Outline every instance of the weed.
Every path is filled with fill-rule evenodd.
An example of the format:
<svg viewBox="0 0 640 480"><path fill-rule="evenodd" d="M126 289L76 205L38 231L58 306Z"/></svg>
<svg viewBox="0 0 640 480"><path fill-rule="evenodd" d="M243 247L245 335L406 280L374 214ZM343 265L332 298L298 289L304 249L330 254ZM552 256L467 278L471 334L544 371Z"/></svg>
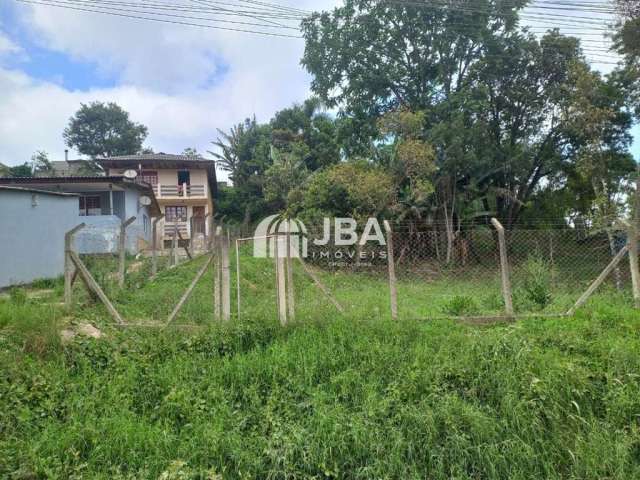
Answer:
<svg viewBox="0 0 640 480"><path fill-rule="evenodd" d="M519 292L526 302L532 304L537 308L541 310L548 306L552 300L552 284L553 274L551 265L545 260L536 255L530 255L521 270L521 284Z"/></svg>
<svg viewBox="0 0 640 480"><path fill-rule="evenodd" d="M27 300L27 296L26 292L23 288L17 287L12 287L9 292L11 301L14 305L20 306L25 304Z"/></svg>
<svg viewBox="0 0 640 480"><path fill-rule="evenodd" d="M478 307L476 301L472 297L464 295L455 295L444 305L443 310L444 313L454 316L462 316L476 313L478 311Z"/></svg>

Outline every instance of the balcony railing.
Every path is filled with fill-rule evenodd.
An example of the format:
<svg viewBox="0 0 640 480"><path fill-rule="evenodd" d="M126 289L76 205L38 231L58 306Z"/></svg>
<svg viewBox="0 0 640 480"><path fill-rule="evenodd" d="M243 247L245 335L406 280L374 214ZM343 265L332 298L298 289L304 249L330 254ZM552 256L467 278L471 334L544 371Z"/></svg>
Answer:
<svg viewBox="0 0 640 480"><path fill-rule="evenodd" d="M189 238L189 233L188 222L166 222L164 226L164 236L171 238L179 232L180 236L183 238Z"/></svg>
<svg viewBox="0 0 640 480"><path fill-rule="evenodd" d="M159 184L154 186L154 192L157 198L167 197L188 198L205 198L206 194L205 185L175 185Z"/></svg>

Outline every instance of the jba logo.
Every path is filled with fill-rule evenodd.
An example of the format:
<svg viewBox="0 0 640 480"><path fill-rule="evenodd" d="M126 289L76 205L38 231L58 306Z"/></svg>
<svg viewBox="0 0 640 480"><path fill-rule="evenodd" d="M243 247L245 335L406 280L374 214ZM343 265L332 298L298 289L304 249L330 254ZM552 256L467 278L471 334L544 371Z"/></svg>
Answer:
<svg viewBox="0 0 640 480"><path fill-rule="evenodd" d="M286 256L288 243L290 256L307 258L308 254L308 230L302 221L295 219L289 220L277 215L273 215L261 220L254 233L254 257L263 257ZM323 222L322 236L311 240L314 245L320 247L329 245L333 239L332 245L339 247L356 246L363 246L370 242L375 242L380 246L386 246L386 241L377 218L368 218L360 236L357 232L358 222L352 218L334 218L332 223L330 218L324 217Z"/></svg>

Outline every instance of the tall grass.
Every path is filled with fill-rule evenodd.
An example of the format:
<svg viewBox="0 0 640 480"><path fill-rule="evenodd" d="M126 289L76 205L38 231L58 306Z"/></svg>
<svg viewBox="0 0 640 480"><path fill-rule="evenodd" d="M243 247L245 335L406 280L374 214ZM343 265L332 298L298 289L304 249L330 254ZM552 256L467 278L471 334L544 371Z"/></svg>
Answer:
<svg viewBox="0 0 640 480"><path fill-rule="evenodd" d="M264 282L259 261L242 272L249 293L242 319L223 326L211 323L211 278L204 278L178 323L201 323L206 329L189 334L176 330L110 328L102 307L90 305L76 310L76 318L91 318L107 333L100 341L79 337L67 346L48 349L46 355L23 347L26 332L54 331L65 310L29 300L0 302L0 478L362 478L521 478L640 478L640 317L623 295L605 291L572 319L529 319L511 325L476 328L445 321L417 321L407 316L396 322L375 311L387 307L376 279L366 276L324 275L341 302L351 307L343 317L315 289L297 281L301 309L293 326L279 327L271 300L261 300L275 288L271 275ZM163 317L200 266L200 260L163 273L155 282L116 293L117 304L131 318Z"/></svg>

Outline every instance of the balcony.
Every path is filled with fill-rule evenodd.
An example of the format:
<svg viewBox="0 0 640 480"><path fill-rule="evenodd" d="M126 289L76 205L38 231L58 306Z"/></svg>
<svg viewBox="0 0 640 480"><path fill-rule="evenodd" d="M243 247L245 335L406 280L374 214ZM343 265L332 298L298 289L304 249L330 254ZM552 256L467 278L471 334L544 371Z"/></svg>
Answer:
<svg viewBox="0 0 640 480"><path fill-rule="evenodd" d="M190 231L188 222L167 222L164 226L164 237L171 238L178 233L184 239L190 237Z"/></svg>
<svg viewBox="0 0 640 480"><path fill-rule="evenodd" d="M190 185L186 184L180 185L157 184L153 186L156 198L207 198L205 185Z"/></svg>

